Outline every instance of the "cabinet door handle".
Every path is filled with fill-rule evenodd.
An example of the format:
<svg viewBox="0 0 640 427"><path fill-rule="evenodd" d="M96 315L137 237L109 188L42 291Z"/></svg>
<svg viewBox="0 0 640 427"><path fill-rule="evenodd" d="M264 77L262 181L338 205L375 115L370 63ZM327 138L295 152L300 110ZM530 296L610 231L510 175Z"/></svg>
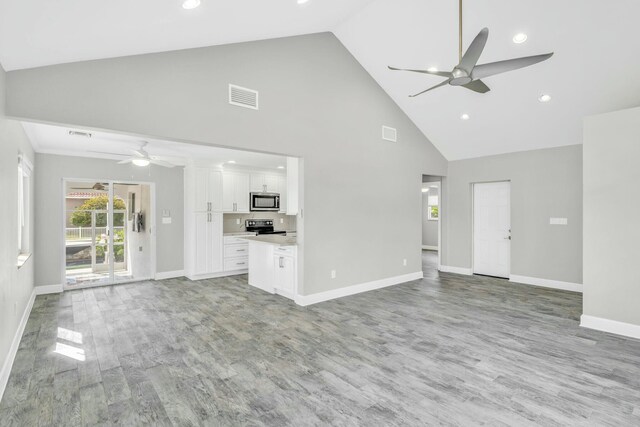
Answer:
<svg viewBox="0 0 640 427"><path fill-rule="evenodd" d="M284 267L283 263L284 259L283 257L279 257L279 266L280 268L284 268Z"/></svg>

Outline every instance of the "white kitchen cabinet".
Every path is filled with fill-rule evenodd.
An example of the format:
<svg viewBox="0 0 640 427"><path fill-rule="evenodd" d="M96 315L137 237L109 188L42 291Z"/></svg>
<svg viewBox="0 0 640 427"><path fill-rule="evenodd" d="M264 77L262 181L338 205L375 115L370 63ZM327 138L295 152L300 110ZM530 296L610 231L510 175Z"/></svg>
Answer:
<svg viewBox="0 0 640 427"><path fill-rule="evenodd" d="M278 187L280 195L280 208L279 212L286 214L287 210L287 177L281 174L278 178Z"/></svg>
<svg viewBox="0 0 640 427"><path fill-rule="evenodd" d="M274 254L274 263L273 267L274 271L274 278L273 285L276 293L289 298L293 299L295 295L296 274L296 257L280 254L276 250Z"/></svg>
<svg viewBox="0 0 640 427"><path fill-rule="evenodd" d="M251 192L281 193L282 190L280 178L284 175L256 172L250 174L250 184Z"/></svg>
<svg viewBox="0 0 640 427"><path fill-rule="evenodd" d="M300 187L299 189L300 165L300 159L291 157L287 157L287 200L286 211L287 215L297 215L300 207L299 204L299 195Z"/></svg>
<svg viewBox="0 0 640 427"><path fill-rule="evenodd" d="M219 272L223 270L222 237L223 218L221 213L207 212L194 212L192 219L194 225L192 239L188 239L193 246L192 260L190 260L192 267L190 276L206 275Z"/></svg>
<svg viewBox="0 0 640 427"><path fill-rule="evenodd" d="M249 213L250 176L248 173L238 172L224 172L222 175L222 186L223 190L222 201L222 210L225 212Z"/></svg>
<svg viewBox="0 0 640 427"><path fill-rule="evenodd" d="M213 212L220 212L222 209L222 189L221 185L222 179L222 175L220 171L203 168L194 168L191 172L193 184L193 204L192 209L196 212L202 212L206 211Z"/></svg>
<svg viewBox="0 0 640 427"><path fill-rule="evenodd" d="M189 167L185 169L184 191L185 203L184 253L185 265L185 275L191 279L197 279L214 276L223 271L223 247L222 234L223 230L222 201L222 172L213 169Z"/></svg>

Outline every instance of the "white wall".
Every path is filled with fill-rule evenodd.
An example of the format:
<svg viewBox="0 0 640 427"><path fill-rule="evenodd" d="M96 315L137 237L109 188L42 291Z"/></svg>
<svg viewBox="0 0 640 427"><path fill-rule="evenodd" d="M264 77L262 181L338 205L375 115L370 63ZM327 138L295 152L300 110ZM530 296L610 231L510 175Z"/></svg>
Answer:
<svg viewBox="0 0 640 427"><path fill-rule="evenodd" d="M180 141L194 141L304 158L304 286L301 292L305 295L421 271L421 216L421 174L446 175L447 161L331 33L322 33L303 36L53 66L9 72L7 106L13 116L32 120L119 131ZM260 90L260 111L228 105L228 83ZM398 128L399 141L394 144L381 139L382 124ZM399 226L382 228L391 219ZM337 270L337 279L330 279L331 270Z"/></svg>
<svg viewBox="0 0 640 427"><path fill-rule="evenodd" d="M33 291L34 281L34 260L33 255L21 268L17 270L18 240L18 183L17 168L19 151L34 164L34 156L32 148L20 124L5 117L4 105L5 93L5 73L0 65L0 192L2 199L0 206L0 369L0 399L4 388L4 383L8 377L10 366L6 365L10 349L18 328L22 316L26 309ZM31 192L30 211L29 216L31 220L31 233L29 247L33 248L34 241L33 234L34 191ZM34 176L39 172L35 168L31 176L31 185L33 191Z"/></svg>
<svg viewBox="0 0 640 427"><path fill-rule="evenodd" d="M582 146L575 145L557 148L529 151L450 162L446 185L443 189L445 208L443 230L444 247L442 264L453 267L472 268L472 184L478 182L511 181L511 221L512 227L511 274L533 278L582 284ZM568 218L568 226L556 226L548 224L550 217Z"/></svg>
<svg viewBox="0 0 640 427"><path fill-rule="evenodd" d="M35 280L36 286L61 284L63 273L63 244L61 231L63 210L63 199L62 182L63 178L72 178L103 180L107 179L156 183L156 208L157 222L156 226L157 272L166 272L183 270L183 229L184 225L183 168L168 168L152 165L148 168L142 168L129 164L119 166L115 160L96 159L36 153L36 168L38 172L35 183L35 191L37 203L35 230L37 236L35 248L35 262L37 266ZM161 224L162 209L171 210L172 224Z"/></svg>
<svg viewBox="0 0 640 427"><path fill-rule="evenodd" d="M640 181L640 107L586 118L584 122L584 309L584 315L640 326L640 191L638 185ZM636 329L636 335L640 338L640 329Z"/></svg>

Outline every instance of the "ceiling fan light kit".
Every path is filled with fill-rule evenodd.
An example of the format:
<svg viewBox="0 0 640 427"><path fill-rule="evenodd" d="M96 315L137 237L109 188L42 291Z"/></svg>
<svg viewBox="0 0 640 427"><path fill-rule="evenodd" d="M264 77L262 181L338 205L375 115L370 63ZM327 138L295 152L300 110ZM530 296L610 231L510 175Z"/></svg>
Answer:
<svg viewBox="0 0 640 427"><path fill-rule="evenodd" d="M430 68L426 70L406 69L397 68L389 66L390 71L404 71L434 75L446 78L444 81L423 91L409 96L414 97L446 85L460 86L478 93L487 93L491 89L480 79L522 68L547 60L554 54L552 53L524 57L483 64L477 64L487 42L489 33L488 28L483 28L475 38L463 56L462 41L462 0L459 0L459 62L451 72L440 71ZM520 44L526 40L526 35L522 33L515 36L513 41ZM516 37L523 40L516 42Z"/></svg>

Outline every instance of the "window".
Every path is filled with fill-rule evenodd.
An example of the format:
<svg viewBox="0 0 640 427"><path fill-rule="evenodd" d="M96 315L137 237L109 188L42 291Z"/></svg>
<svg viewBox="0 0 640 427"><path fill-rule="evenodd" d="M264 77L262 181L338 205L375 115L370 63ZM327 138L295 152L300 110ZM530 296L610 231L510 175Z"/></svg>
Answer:
<svg viewBox="0 0 640 427"><path fill-rule="evenodd" d="M429 220L437 221L439 218L439 198L436 194L435 196L428 196L428 207L427 211L428 219Z"/></svg>
<svg viewBox="0 0 640 427"><path fill-rule="evenodd" d="M17 203L18 225L17 229L18 237L17 241L18 263L19 268L28 259L30 252L29 242L30 240L30 203L31 185L30 181L31 173L33 168L31 162L20 153L18 157L17 180Z"/></svg>

